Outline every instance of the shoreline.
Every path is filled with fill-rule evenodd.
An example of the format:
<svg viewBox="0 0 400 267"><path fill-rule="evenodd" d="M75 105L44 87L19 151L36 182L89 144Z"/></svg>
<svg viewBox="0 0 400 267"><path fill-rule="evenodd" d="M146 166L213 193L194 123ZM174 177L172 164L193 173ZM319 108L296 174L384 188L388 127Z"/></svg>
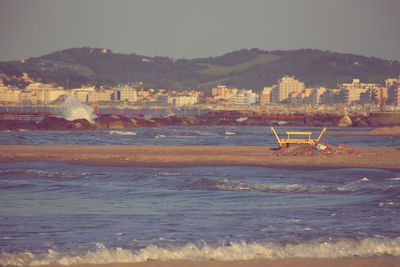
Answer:
<svg viewBox="0 0 400 267"><path fill-rule="evenodd" d="M88 166L142 167L182 167L205 166L258 166L278 168L320 169L343 168L367 168L400 170L399 162L400 156L400 147L357 147L360 153L353 155L317 155L307 156L279 155L275 147L261 146L91 146L69 145L0 145L0 163L10 162L45 161L52 161L67 162L74 164Z"/></svg>
<svg viewBox="0 0 400 267"><path fill-rule="evenodd" d="M322 266L327 267L334 267L338 266L345 267L379 267L384 266L389 267L393 266L394 267L400 265L400 257L375 257L371 258L361 257L356 257L352 258L337 258L333 259L317 258L299 258L277 259L272 260L270 259L245 260L229 261L206 261L184 260L162 261L152 261L133 263L119 263L97 264L74 264L68 266L75 267L155 267L185 267L189 266L194 267L262 267L266 266L275 267L290 267L294 266L303 267L318 267ZM42 265L37 267L61 267L66 265L54 264L47 265Z"/></svg>

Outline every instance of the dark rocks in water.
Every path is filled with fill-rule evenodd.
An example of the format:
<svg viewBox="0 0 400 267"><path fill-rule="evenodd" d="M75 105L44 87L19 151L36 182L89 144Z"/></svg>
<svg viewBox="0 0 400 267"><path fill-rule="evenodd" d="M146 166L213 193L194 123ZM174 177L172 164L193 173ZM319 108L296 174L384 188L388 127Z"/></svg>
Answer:
<svg viewBox="0 0 400 267"><path fill-rule="evenodd" d="M46 117L41 121L37 124L37 129L40 130L64 131L73 131L92 130L96 129L96 125L95 124L91 124L88 120L84 119L78 119L71 121L67 120L63 118L50 117Z"/></svg>
<svg viewBox="0 0 400 267"><path fill-rule="evenodd" d="M400 112L371 112L368 117L368 123L370 126L377 127L392 126L396 126L400 125Z"/></svg>
<svg viewBox="0 0 400 267"><path fill-rule="evenodd" d="M157 127L163 125L161 124L155 120L151 119L147 119L142 117L135 117L135 118L131 120L135 120L136 123L138 127Z"/></svg>
<svg viewBox="0 0 400 267"><path fill-rule="evenodd" d="M353 119L353 126L356 127L369 127L369 125L367 121L361 118L357 118Z"/></svg>
<svg viewBox="0 0 400 267"><path fill-rule="evenodd" d="M104 128L109 129L107 128L116 129L130 129L135 128L139 125L135 119L131 119L123 116L118 115L114 115L104 114L95 119L95 123L97 127L97 128L102 129Z"/></svg>
<svg viewBox="0 0 400 267"><path fill-rule="evenodd" d="M344 115L336 124L337 127L349 127L353 125L352 119L348 115Z"/></svg>
<svg viewBox="0 0 400 267"><path fill-rule="evenodd" d="M174 116L164 117L160 117L152 118L152 120L160 125L177 126L192 126L199 125L200 120L196 117L186 117L178 115L172 115Z"/></svg>
<svg viewBox="0 0 400 267"><path fill-rule="evenodd" d="M332 126L349 127L369 127L374 126L379 123L394 125L400 125L399 119L400 113L380 113L344 115L339 114L319 113L308 117L303 114L270 114L249 112L227 111L213 111L206 114L189 116L181 115L175 115L167 117L155 117L150 119L143 117L128 118L120 115L104 114L96 118L93 124L85 119L81 119L70 121L62 118L48 117L37 123L32 121L0 120L0 130L19 130L23 129L32 130L56 130L75 131L101 129L130 129L140 127L179 126L271 126L278 125L293 126L328 127Z"/></svg>
<svg viewBox="0 0 400 267"><path fill-rule="evenodd" d="M11 120L0 120L0 131L10 131L29 130L37 130L37 125L35 121L29 121Z"/></svg>

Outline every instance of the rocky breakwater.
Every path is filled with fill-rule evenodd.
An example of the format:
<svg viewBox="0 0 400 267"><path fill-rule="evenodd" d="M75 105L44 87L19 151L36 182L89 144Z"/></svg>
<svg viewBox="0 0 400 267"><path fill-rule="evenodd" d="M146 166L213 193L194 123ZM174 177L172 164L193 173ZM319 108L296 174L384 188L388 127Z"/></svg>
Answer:
<svg viewBox="0 0 400 267"><path fill-rule="evenodd" d="M389 126L396 126L400 125L400 112L371 112L368 117L368 121L369 125L374 127Z"/></svg>
<svg viewBox="0 0 400 267"><path fill-rule="evenodd" d="M37 124L37 129L40 130L64 131L73 131L92 130L96 129L96 125L92 124L88 120L84 119L76 119L71 121L63 118L50 117L46 117L48 118L45 118Z"/></svg>
<svg viewBox="0 0 400 267"><path fill-rule="evenodd" d="M343 113L316 113L311 115L307 115L300 113L270 114L272 113L258 113L251 111L246 112L232 111L213 111L206 114L186 116L179 115L155 117L151 118L140 117L135 117L131 118L119 115L105 114L101 115L90 121L84 118L74 119L69 119L52 117L48 117L39 122L29 121L5 120L0 120L0 131L9 130L13 131L24 130L82 131L84 130L107 129L129 129L141 127L176 126L274 126L278 125L283 126L331 127L372 127L400 125L400 113L369 113L364 114L360 113L351 114Z"/></svg>

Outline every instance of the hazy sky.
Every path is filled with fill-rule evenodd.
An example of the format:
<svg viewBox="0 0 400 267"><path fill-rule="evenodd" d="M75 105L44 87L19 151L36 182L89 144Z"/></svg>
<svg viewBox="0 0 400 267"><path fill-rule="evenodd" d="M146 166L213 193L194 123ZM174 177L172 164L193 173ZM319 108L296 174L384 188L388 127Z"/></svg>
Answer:
<svg viewBox="0 0 400 267"><path fill-rule="evenodd" d="M165 56L175 58L193 58L215 56L243 48L258 48L265 50L313 48L400 60L400 0L108 0L0 0L0 60L24 59L43 55L62 49L87 46L91 47L108 48L120 53L134 53L147 56Z"/></svg>

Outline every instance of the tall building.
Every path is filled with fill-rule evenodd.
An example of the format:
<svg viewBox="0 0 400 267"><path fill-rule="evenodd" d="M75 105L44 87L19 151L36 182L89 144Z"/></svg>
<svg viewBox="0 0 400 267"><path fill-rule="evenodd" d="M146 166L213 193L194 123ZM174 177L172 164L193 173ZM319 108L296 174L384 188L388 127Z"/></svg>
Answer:
<svg viewBox="0 0 400 267"><path fill-rule="evenodd" d="M279 94L277 100L280 102L289 100L290 97L293 93L297 95L298 94L302 92L305 88L305 84L304 83L299 81L293 77L289 76L283 76L279 81L278 86L278 90Z"/></svg>
<svg viewBox="0 0 400 267"><path fill-rule="evenodd" d="M261 104L264 105L268 105L272 103L272 91L274 87L264 87L261 95Z"/></svg>
<svg viewBox="0 0 400 267"><path fill-rule="evenodd" d="M395 106L400 107L400 74L397 81L396 99L395 104Z"/></svg>
<svg viewBox="0 0 400 267"><path fill-rule="evenodd" d="M221 98L226 99L228 98L229 92L229 88L227 86L223 85L218 85L217 87L213 88L212 89L212 94L215 99Z"/></svg>

